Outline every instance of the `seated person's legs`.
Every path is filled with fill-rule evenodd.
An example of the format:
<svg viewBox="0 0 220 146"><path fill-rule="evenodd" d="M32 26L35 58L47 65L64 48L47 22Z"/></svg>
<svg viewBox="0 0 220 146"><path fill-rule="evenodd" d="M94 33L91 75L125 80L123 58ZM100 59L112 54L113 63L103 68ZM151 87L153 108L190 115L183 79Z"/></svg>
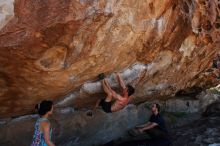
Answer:
<svg viewBox="0 0 220 146"><path fill-rule="evenodd" d="M147 134L152 138L167 138L168 136L166 132L162 131L159 127L156 127L145 131L143 132Z"/></svg>
<svg viewBox="0 0 220 146"><path fill-rule="evenodd" d="M142 133L137 129L135 128L128 131L128 132L130 136L133 136L129 139L136 140L144 140L152 138L149 136L150 135L144 132Z"/></svg>

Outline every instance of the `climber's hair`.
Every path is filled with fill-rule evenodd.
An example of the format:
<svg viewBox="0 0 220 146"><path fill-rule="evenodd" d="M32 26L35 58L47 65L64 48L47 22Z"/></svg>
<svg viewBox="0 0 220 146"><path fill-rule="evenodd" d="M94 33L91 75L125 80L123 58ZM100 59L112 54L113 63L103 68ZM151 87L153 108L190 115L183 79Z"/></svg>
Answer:
<svg viewBox="0 0 220 146"><path fill-rule="evenodd" d="M130 95L134 94L135 90L134 87L129 84L125 87L127 87L128 96L132 96Z"/></svg>
<svg viewBox="0 0 220 146"><path fill-rule="evenodd" d="M49 100L43 100L41 103L36 105L35 108L38 112L39 115L42 116L46 114L47 112L51 111L53 104L53 102Z"/></svg>
<svg viewBox="0 0 220 146"><path fill-rule="evenodd" d="M160 105L157 103L152 103L155 104L157 109L158 109L158 112L160 112Z"/></svg>

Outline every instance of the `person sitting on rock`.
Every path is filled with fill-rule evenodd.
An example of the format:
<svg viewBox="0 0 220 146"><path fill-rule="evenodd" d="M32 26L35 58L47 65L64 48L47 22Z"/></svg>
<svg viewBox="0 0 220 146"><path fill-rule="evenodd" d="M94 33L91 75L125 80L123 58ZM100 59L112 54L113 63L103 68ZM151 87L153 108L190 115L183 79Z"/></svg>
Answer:
<svg viewBox="0 0 220 146"><path fill-rule="evenodd" d="M130 85L125 86L125 84L122 79L120 75L118 73L116 74L118 82L122 89L122 94L120 95L115 92L110 86L107 80L105 79L102 80L102 85L104 90L107 95L108 96L104 99L98 100L96 104L96 108L97 106L101 106L103 110L107 113L115 112L120 110L124 108L129 102L131 98L131 95L134 93L135 89ZM114 99L115 101L112 100Z"/></svg>
<svg viewBox="0 0 220 146"><path fill-rule="evenodd" d="M147 135L145 137L148 137L149 139L162 138L168 138L168 132L166 128L164 119L163 118L160 113L160 105L156 103L154 103L151 108L152 114L149 120L150 121L145 124L134 127L136 128L128 132L133 136L140 136L144 137L143 135Z"/></svg>

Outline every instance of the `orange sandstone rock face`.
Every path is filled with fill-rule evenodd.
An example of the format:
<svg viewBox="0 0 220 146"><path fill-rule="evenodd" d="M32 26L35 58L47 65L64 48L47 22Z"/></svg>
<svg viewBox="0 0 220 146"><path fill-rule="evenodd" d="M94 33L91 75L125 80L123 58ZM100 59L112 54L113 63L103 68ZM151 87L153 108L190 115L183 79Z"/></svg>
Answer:
<svg viewBox="0 0 220 146"><path fill-rule="evenodd" d="M64 106L85 107L92 106L102 92L100 82L94 82L97 75L102 72L110 74L116 71L125 71L122 73L126 81L135 85L136 89L133 102L139 101L143 101L149 98L174 94L181 90L193 88L205 88L218 82L211 72L206 71L211 67L213 59L219 51L220 10L218 0L180 0L176 1L170 0L98 0L83 0L61 1L57 0L39 1L35 1L15 0L14 3L9 3L0 8L0 22L2 27L0 33L0 117L16 116L31 113L35 104L44 99L51 99L55 101L59 101L57 105ZM4 6L10 9L9 13L5 13ZM110 75L109 80L115 81ZM11 13L11 9L14 8L14 14Z"/></svg>

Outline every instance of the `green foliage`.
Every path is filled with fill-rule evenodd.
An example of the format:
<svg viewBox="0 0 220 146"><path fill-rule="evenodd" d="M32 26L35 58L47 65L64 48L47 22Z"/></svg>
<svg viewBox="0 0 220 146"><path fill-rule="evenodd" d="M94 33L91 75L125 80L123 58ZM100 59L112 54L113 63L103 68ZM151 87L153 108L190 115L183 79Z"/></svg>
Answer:
<svg viewBox="0 0 220 146"><path fill-rule="evenodd" d="M208 89L209 92L213 94L220 94L220 91L218 89L211 87L213 88Z"/></svg>

